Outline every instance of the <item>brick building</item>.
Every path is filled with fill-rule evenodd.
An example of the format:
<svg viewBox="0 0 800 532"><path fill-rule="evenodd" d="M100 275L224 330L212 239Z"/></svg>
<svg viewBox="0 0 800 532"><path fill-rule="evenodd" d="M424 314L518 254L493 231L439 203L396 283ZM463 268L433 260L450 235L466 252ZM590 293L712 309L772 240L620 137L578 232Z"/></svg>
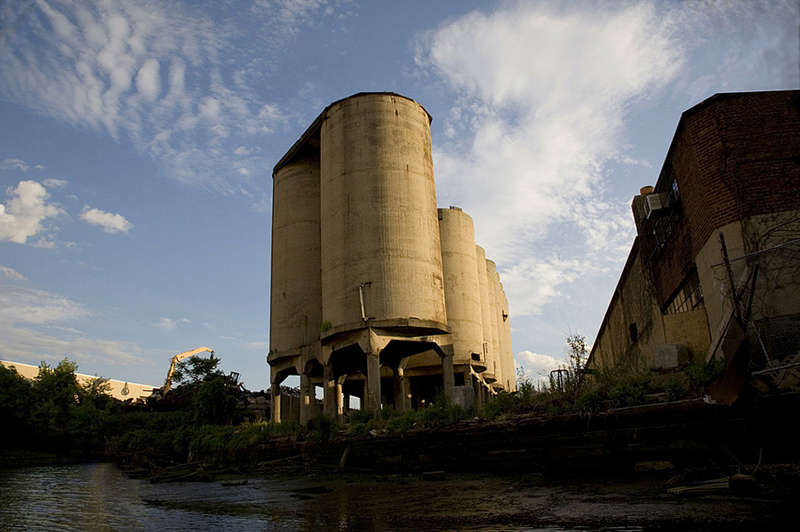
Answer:
<svg viewBox="0 0 800 532"><path fill-rule="evenodd" d="M637 235L593 346L587 367L600 368L623 364L636 367L675 368L690 360L708 360L715 357L746 360L738 372L758 370L798 355L800 331L800 91L783 91L718 94L683 112L655 187L644 187L632 202Z"/></svg>

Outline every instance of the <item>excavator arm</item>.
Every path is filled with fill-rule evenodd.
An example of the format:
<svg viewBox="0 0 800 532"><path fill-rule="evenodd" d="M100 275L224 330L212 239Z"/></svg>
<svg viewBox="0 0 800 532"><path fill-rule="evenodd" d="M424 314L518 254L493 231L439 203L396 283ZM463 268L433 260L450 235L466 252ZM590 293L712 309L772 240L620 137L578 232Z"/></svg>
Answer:
<svg viewBox="0 0 800 532"><path fill-rule="evenodd" d="M174 373L176 364L182 360L203 352L210 352L212 359L214 355L213 349L204 346L192 350L177 354L172 358L166 379L161 393L162 397L165 396L171 387L172 378Z"/></svg>

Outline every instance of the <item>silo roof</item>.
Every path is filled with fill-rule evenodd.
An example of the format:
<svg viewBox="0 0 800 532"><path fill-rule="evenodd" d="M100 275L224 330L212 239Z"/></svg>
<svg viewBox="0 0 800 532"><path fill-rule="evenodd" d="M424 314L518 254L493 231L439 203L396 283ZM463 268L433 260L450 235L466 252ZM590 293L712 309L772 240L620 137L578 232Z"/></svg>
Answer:
<svg viewBox="0 0 800 532"><path fill-rule="evenodd" d="M344 98L337 100L326 106L299 138L289 149L273 168L273 177L283 167L292 161L298 154L302 153L305 148L310 147L319 150L319 137L321 125L325 118L329 109L339 103L352 98L368 95L387 95L400 97L415 103L421 107L427 115L430 123L432 121L432 117L424 107L413 99L395 92L386 91L384 92L362 92L356 93Z"/></svg>

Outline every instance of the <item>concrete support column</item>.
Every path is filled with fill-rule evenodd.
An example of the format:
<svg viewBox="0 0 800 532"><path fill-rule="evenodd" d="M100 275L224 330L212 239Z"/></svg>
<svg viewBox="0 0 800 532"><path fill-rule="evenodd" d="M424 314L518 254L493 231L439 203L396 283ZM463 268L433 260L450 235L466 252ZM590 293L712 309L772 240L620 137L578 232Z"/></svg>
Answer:
<svg viewBox="0 0 800 532"><path fill-rule="evenodd" d="M475 406L476 410L481 410L484 406L484 402L483 387L478 379L473 377L472 379L475 401Z"/></svg>
<svg viewBox="0 0 800 532"><path fill-rule="evenodd" d="M408 379L405 377L403 368L396 368L394 374L394 394L395 408L399 411L406 411L410 410L410 393L408 383Z"/></svg>
<svg viewBox="0 0 800 532"><path fill-rule="evenodd" d="M310 421L312 414L312 407L314 399L313 394L313 388L309 376L305 374L300 374L300 407L299 416L301 425L304 426Z"/></svg>
<svg viewBox="0 0 800 532"><path fill-rule="evenodd" d="M343 404L343 384L346 379L346 375L339 377L336 381L336 406L337 416L339 423L343 423L343 415L344 411Z"/></svg>
<svg viewBox="0 0 800 532"><path fill-rule="evenodd" d="M452 401L453 397L454 379L454 375L453 356L452 352L446 351L442 359L443 382L445 398L448 403Z"/></svg>
<svg viewBox="0 0 800 532"><path fill-rule="evenodd" d="M280 381L276 380L273 380L271 386L271 398L272 402L271 409L271 418L274 423L280 423L281 419L281 404Z"/></svg>
<svg viewBox="0 0 800 532"><path fill-rule="evenodd" d="M329 365L325 365L323 373L323 407L325 415L331 418L335 418L337 414L336 383L333 373L333 368Z"/></svg>
<svg viewBox="0 0 800 532"><path fill-rule="evenodd" d="M343 412L347 413L348 412L350 411L350 394L344 394L343 397Z"/></svg>
<svg viewBox="0 0 800 532"><path fill-rule="evenodd" d="M369 353L366 355L367 369L366 387L365 392L367 408L375 412L380 411L381 391L380 364L378 354Z"/></svg>

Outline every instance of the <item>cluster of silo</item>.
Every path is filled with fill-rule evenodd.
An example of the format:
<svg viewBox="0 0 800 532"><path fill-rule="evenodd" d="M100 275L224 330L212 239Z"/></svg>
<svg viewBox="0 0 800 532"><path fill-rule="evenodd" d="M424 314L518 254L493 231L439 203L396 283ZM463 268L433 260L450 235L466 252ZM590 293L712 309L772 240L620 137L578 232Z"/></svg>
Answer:
<svg viewBox="0 0 800 532"><path fill-rule="evenodd" d="M450 399L474 397L473 389L492 389L504 373L504 349L511 353L506 301L496 273L480 266L487 263L476 251L472 219L457 208L437 210L430 137L430 115L415 101L393 93L361 93L329 105L278 163L273 171L273 211L269 362L273 395L273 418L280 420L280 383L289 375L301 376L300 421L308 420L316 404L315 386L322 386L326 413L342 415L348 409L350 396L359 397L362 407L373 409L388 405L401 409L420 405L436 389ZM492 362L495 381L481 377Z"/></svg>

